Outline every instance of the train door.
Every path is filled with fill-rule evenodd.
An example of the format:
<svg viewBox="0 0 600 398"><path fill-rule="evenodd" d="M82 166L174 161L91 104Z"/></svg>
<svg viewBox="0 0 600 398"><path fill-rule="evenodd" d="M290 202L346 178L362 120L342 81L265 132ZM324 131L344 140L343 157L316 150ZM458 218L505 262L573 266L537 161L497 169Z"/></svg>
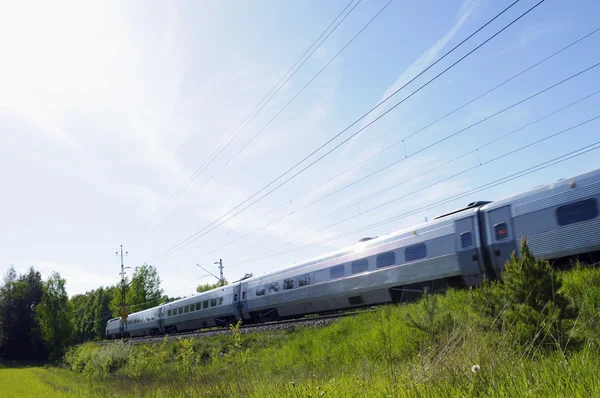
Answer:
<svg viewBox="0 0 600 398"><path fill-rule="evenodd" d="M247 303L247 294L248 296L247 287L247 282L241 282L234 288L234 300L233 304L234 306L234 311L237 320L244 319L249 319L250 317L248 310Z"/></svg>
<svg viewBox="0 0 600 398"><path fill-rule="evenodd" d="M455 221L456 241L456 245L459 264L463 274L464 281L468 286L482 282L485 270L481 251L478 246L480 241L476 223L475 216L472 216L461 219Z"/></svg>
<svg viewBox="0 0 600 398"><path fill-rule="evenodd" d="M516 248L516 244L512 222L510 205L487 211L487 229L491 250L493 266L496 273L496 277L500 280L505 263L510 257L512 253Z"/></svg>
<svg viewBox="0 0 600 398"><path fill-rule="evenodd" d="M165 332L164 323L164 308L162 305L158 310L158 324L159 332L163 333Z"/></svg>
<svg viewBox="0 0 600 398"><path fill-rule="evenodd" d="M241 282L240 285L240 309L241 315L243 319L250 319L247 302L248 296L248 283L246 282Z"/></svg>

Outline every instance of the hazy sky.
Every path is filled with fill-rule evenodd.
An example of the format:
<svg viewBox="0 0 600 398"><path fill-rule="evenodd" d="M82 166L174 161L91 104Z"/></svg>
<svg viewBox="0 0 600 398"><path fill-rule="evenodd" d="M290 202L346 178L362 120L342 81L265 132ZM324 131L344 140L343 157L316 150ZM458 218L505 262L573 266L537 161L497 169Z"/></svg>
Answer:
<svg viewBox="0 0 600 398"><path fill-rule="evenodd" d="M358 233L348 232L422 207L600 141L600 119L493 162L487 162L515 149L600 115L600 94L592 96L489 146L484 144L600 90L600 67L594 68L487 121L420 152L433 143L599 62L600 32L594 34L450 116L419 132L427 125L599 27L600 2L593 0L549 0L340 148L280 188L215 229L204 229L192 243L160 259L156 257L218 219L320 146L509 5L512 1L396 0L261 132L262 128L384 7L388 0L362 0L292 78L181 195L133 239L134 233L177 191L256 106L346 6L350 0L254 1L104 1L2 2L0 6L0 170L0 265L4 272L12 263L20 273L32 264L46 276L53 270L61 272L70 295L118 282L120 265L115 253L121 243L129 253L125 264L134 267L148 261L158 268L165 292L173 297L191 294L197 284L215 280L193 264L197 262L217 273L214 261L223 258L226 279L236 280L248 272L257 274L349 245L363 237L385 234L476 200L492 200L600 167L600 151L596 150L513 181ZM537 2L523 0L364 120L355 125L318 153L323 153L391 107ZM308 207L300 208L406 156L406 160ZM404 142L323 185L327 180L419 130ZM472 150L470 154L415 179L421 173ZM257 132L257 138L230 160Z"/></svg>

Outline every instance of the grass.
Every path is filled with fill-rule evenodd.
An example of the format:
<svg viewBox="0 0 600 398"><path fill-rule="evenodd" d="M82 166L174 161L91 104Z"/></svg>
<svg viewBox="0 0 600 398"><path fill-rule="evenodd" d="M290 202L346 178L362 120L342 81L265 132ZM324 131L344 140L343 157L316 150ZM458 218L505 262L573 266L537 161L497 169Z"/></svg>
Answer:
<svg viewBox="0 0 600 398"><path fill-rule="evenodd" d="M0 364L0 396L5 397L79 397L88 395L93 384L74 372L65 369L49 368L38 366L15 366L15 364Z"/></svg>
<svg viewBox="0 0 600 398"><path fill-rule="evenodd" d="M577 397L600 396L600 333L597 324L600 307L600 269L580 268L561 274L562 287L555 295L568 298L568 319L554 319L552 310L543 319L519 316L524 307L511 305L498 285L470 291L449 291L442 295L427 297L416 304L390 305L352 317L343 318L324 328L261 333L241 334L235 327L233 335L130 346L115 342L105 346L89 343L73 348L65 357L65 369L28 368L0 370L0 385L11 384L10 396L94 396L143 397L323 397L480 397ZM555 325L569 324L565 339L556 339L553 332L564 330ZM522 340L533 332L535 339Z"/></svg>

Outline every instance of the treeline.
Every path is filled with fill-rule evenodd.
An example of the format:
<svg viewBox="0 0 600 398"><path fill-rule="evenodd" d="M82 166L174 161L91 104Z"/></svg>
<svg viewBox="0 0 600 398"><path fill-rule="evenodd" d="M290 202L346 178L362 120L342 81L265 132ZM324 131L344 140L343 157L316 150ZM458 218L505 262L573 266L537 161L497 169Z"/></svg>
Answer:
<svg viewBox="0 0 600 398"><path fill-rule="evenodd" d="M12 265L5 274L0 291L0 355L18 358L59 360L68 346L88 341L105 339L106 324L109 319L120 316L121 308L121 283L107 287L101 287L69 298L65 288L67 282L56 271L44 281L39 271L32 267L24 274L18 276ZM125 279L126 305L129 313L146 309L166 302L169 298L163 295L160 278L154 266L145 264L136 268L131 279Z"/></svg>

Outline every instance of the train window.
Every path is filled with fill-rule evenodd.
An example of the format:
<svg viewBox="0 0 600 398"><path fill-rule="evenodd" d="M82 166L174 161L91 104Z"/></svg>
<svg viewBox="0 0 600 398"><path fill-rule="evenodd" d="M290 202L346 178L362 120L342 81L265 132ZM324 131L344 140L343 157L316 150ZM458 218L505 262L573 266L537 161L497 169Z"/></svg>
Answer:
<svg viewBox="0 0 600 398"><path fill-rule="evenodd" d="M342 264L343 265L338 265L330 268L330 279L335 279L340 278L344 276L344 265Z"/></svg>
<svg viewBox="0 0 600 398"><path fill-rule="evenodd" d="M460 235L461 241L461 246L464 250L464 248L472 247L473 245L473 240L472 233L470 232L465 232Z"/></svg>
<svg viewBox="0 0 600 398"><path fill-rule="evenodd" d="M294 288L294 279L285 279L283 282L283 290L289 290Z"/></svg>
<svg viewBox="0 0 600 398"><path fill-rule="evenodd" d="M377 268L380 268L390 266L395 264L395 253L391 251L389 252L383 253L377 256L376 259Z"/></svg>
<svg viewBox="0 0 600 398"><path fill-rule="evenodd" d="M243 291L242 294L242 299L246 299L246 291Z"/></svg>
<svg viewBox="0 0 600 398"><path fill-rule="evenodd" d="M303 274L305 275L300 275L298 278L298 286L300 287L308 285L310 285L311 281L310 274Z"/></svg>
<svg viewBox="0 0 600 398"><path fill-rule="evenodd" d="M184 309L184 313L188 313L189 311L189 306L185 306Z"/></svg>
<svg viewBox="0 0 600 398"><path fill-rule="evenodd" d="M265 295L266 289L265 287L260 288L260 287L256 289L256 294L254 295L258 296L261 296Z"/></svg>
<svg viewBox="0 0 600 398"><path fill-rule="evenodd" d="M415 245L409 246L405 248L405 258L407 262L409 261L413 261L424 258L428 255L427 254L426 246L424 243L420 243Z"/></svg>
<svg viewBox="0 0 600 398"><path fill-rule="evenodd" d="M178 310L178 314L182 314L183 312L183 307L179 307Z"/></svg>
<svg viewBox="0 0 600 398"><path fill-rule="evenodd" d="M502 223L494 225L496 240L502 240L507 239L508 236L506 223Z"/></svg>
<svg viewBox="0 0 600 398"><path fill-rule="evenodd" d="M201 309L201 303L199 302L195 304L195 308L197 312L198 311Z"/></svg>
<svg viewBox="0 0 600 398"><path fill-rule="evenodd" d="M222 305L223 303L223 297L219 297L219 301L218 305Z"/></svg>
<svg viewBox="0 0 600 398"><path fill-rule="evenodd" d="M361 260L354 261L351 266L352 270L352 274L355 274L365 272L368 270L368 260L366 259L359 259Z"/></svg>
<svg viewBox="0 0 600 398"><path fill-rule="evenodd" d="M314 277L314 282L317 283L324 281L325 281L329 278L328 277L329 270L325 269L326 270L322 270L315 272Z"/></svg>
<svg viewBox="0 0 600 398"><path fill-rule="evenodd" d="M168 310L167 312L167 316L171 316L171 310Z"/></svg>
<svg viewBox="0 0 600 398"><path fill-rule="evenodd" d="M234 295L234 302L237 302L238 300L238 295L236 292Z"/></svg>
<svg viewBox="0 0 600 398"><path fill-rule="evenodd" d="M592 198L562 206L557 208L556 213L557 220L559 225L563 226L579 222L590 220L598 217L598 208L596 199Z"/></svg>
<svg viewBox="0 0 600 398"><path fill-rule="evenodd" d="M217 302L216 297L215 299L211 299L210 302L210 306L213 307L214 307L218 304L216 304Z"/></svg>
<svg viewBox="0 0 600 398"><path fill-rule="evenodd" d="M271 293L277 293L279 290L279 282L276 282L269 284L268 288L268 292Z"/></svg>
<svg viewBox="0 0 600 398"><path fill-rule="evenodd" d="M208 304L209 304L208 300L204 300L202 304L203 304L203 309L204 309L208 308ZM236 300L237 302L237 297Z"/></svg>

